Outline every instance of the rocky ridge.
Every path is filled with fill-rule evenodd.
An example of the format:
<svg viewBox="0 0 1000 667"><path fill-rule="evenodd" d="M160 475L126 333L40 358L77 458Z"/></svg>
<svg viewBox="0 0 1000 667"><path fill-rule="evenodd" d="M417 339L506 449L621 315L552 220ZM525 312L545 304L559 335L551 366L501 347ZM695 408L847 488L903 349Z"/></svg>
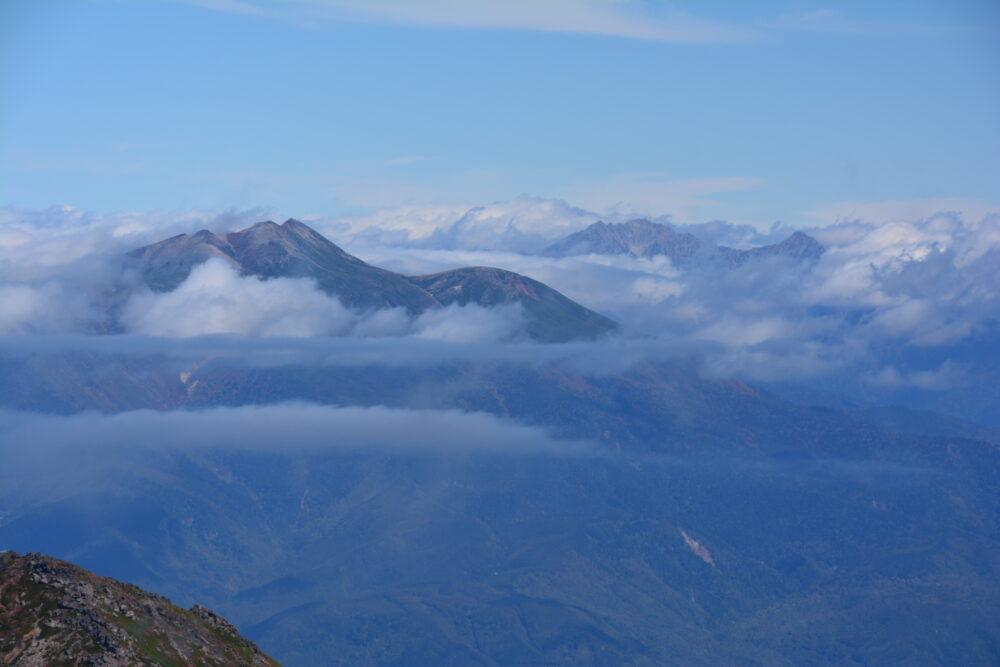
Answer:
<svg viewBox="0 0 1000 667"><path fill-rule="evenodd" d="M197 604L188 611L175 606L168 599L135 586L100 576L72 564L32 552L22 556L12 551L2 551L0 555L0 665L97 665L109 667L141 664L164 665L247 665L263 667L278 665L222 617Z"/></svg>

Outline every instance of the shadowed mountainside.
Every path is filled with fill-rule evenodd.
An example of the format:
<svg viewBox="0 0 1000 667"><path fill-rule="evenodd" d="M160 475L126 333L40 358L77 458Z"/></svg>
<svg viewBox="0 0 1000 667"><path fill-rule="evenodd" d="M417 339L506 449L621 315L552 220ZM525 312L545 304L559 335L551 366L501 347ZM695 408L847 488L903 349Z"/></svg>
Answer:
<svg viewBox="0 0 1000 667"><path fill-rule="evenodd" d="M602 337L615 328L615 323L607 318L581 306L543 283L509 271L487 267L469 267L423 276L412 276L411 281L429 291L442 305L460 305L475 304L488 307L519 304L525 309L527 332L532 339L544 341L565 341L575 339L594 339Z"/></svg>

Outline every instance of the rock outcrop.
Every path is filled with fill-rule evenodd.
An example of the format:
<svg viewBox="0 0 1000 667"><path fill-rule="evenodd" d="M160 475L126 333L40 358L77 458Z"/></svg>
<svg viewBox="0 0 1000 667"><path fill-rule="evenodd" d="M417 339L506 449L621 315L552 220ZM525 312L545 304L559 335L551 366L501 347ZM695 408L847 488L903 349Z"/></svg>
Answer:
<svg viewBox="0 0 1000 667"><path fill-rule="evenodd" d="M96 665L110 667L143 664L164 665L244 665L259 667L278 665L223 618L199 605L188 611L175 606L167 599L135 586L100 576L67 562L34 553L19 555L12 551L0 552L0 664L31 666L54 665Z"/></svg>

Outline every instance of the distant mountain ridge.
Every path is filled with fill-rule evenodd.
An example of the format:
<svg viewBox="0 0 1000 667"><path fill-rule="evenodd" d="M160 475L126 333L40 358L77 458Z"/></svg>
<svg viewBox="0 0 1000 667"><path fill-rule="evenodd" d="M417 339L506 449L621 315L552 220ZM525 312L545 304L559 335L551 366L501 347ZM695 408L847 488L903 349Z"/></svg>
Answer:
<svg viewBox="0 0 1000 667"><path fill-rule="evenodd" d="M348 307L359 309L403 308L412 316L455 303L459 305L473 304L488 307L513 304L522 304L526 315L528 333L535 341L552 342L599 338L618 327L613 321L569 299L554 289L524 276L497 268L479 267L463 268L427 276L407 276L373 266L348 253L302 222L290 219L280 225L270 221L261 222L241 231L223 234L202 230L194 234L182 234L132 251L127 255L136 265L142 281L154 291L167 292L179 286L196 266L216 257L226 262L242 274L268 279L278 277L313 278L325 293L337 296Z"/></svg>
<svg viewBox="0 0 1000 667"><path fill-rule="evenodd" d="M223 618L199 605L187 611L175 606L167 599L131 585L100 576L67 562L37 554L19 555L11 550L0 553L0 665L103 665L108 666L144 664L167 665L244 665L256 667L273 667L279 665Z"/></svg>
<svg viewBox="0 0 1000 667"><path fill-rule="evenodd" d="M551 257L562 257L585 254L626 254L635 257L649 258L660 255L669 257L674 264L683 267L691 267L701 263L726 268L735 268L752 261L770 257L784 257L799 261L812 261L818 259L826 249L812 237L798 230L782 242L744 250L703 242L694 235L676 230L672 226L643 219L637 219L623 223L597 222L546 247L541 254Z"/></svg>

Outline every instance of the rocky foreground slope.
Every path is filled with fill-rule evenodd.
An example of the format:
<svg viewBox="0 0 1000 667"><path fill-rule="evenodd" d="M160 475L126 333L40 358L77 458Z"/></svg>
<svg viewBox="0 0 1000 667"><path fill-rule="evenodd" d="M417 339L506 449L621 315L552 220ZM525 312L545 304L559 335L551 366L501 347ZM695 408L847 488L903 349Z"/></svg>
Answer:
<svg viewBox="0 0 1000 667"><path fill-rule="evenodd" d="M0 665L242 665L265 666L278 664L263 653L223 618L198 604L188 611L175 606L167 599L131 585L100 576L64 561L33 553L22 556L12 551L2 551L0 555Z"/></svg>

